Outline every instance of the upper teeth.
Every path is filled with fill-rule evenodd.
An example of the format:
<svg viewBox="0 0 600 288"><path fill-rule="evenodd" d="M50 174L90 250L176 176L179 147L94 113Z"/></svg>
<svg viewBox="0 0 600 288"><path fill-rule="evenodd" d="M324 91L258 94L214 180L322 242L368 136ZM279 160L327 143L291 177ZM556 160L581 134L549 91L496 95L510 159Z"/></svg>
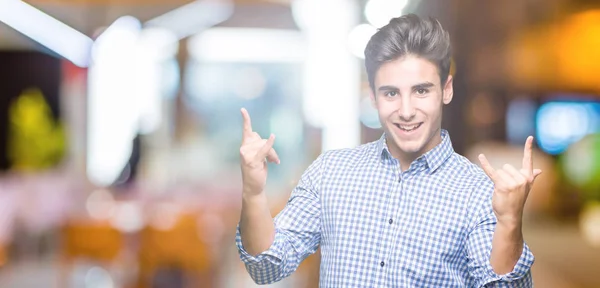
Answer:
<svg viewBox="0 0 600 288"><path fill-rule="evenodd" d="M411 126L403 125L399 125L400 128L404 130L411 130L417 128L419 124L414 124L416 125L409 125Z"/></svg>

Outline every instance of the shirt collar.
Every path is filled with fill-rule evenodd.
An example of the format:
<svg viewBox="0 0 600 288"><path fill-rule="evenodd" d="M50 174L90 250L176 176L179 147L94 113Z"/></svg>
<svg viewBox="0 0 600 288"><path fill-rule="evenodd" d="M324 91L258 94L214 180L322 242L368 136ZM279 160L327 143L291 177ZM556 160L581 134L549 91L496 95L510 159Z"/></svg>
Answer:
<svg viewBox="0 0 600 288"><path fill-rule="evenodd" d="M432 173L438 169L454 152L453 146L448 131L444 129L441 129L441 136L442 140L440 144L439 144L431 150L427 152L415 160L418 161L423 158L428 168L429 173ZM386 141L386 136L384 132L377 142L377 151L382 160L391 159L393 158L387 146Z"/></svg>

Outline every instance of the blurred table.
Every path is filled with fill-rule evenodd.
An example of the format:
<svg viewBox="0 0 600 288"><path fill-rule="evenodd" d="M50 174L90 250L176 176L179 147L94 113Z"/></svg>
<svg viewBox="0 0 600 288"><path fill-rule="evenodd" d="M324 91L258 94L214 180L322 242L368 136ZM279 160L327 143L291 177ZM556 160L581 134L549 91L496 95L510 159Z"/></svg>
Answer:
<svg viewBox="0 0 600 288"><path fill-rule="evenodd" d="M532 270L535 284L536 287L555 288L595 288L600 287L600 249L594 248L585 242L580 233L578 228L577 223L560 223L549 221L542 221L525 225L524 234L525 239L536 257L536 261Z"/></svg>

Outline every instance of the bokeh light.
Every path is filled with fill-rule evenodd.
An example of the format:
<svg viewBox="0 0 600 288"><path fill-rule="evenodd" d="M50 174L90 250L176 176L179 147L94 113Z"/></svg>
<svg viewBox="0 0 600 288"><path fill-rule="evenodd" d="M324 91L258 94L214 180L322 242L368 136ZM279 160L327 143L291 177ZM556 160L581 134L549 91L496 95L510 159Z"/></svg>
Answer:
<svg viewBox="0 0 600 288"><path fill-rule="evenodd" d="M584 191L586 199L600 201L600 134L593 134L584 137L569 147L562 157L562 164L563 172L568 180L574 185Z"/></svg>
<svg viewBox="0 0 600 288"><path fill-rule="evenodd" d="M403 11L408 3L408 0L370 0L365 7L365 16L369 23L377 28L380 28L388 24L391 19L403 15Z"/></svg>
<svg viewBox="0 0 600 288"><path fill-rule="evenodd" d="M348 38L348 42L350 52L357 57L364 59L365 57L365 49L372 36L377 32L377 29L371 25L367 24L360 24L354 28L350 33Z"/></svg>
<svg viewBox="0 0 600 288"><path fill-rule="evenodd" d="M546 152L550 154L557 154L561 153L571 144L579 140L588 134L600 131L600 126L598 120L598 115L600 115L600 103L582 102L549 102L542 105L538 110L536 119L537 125L537 138L539 146Z"/></svg>

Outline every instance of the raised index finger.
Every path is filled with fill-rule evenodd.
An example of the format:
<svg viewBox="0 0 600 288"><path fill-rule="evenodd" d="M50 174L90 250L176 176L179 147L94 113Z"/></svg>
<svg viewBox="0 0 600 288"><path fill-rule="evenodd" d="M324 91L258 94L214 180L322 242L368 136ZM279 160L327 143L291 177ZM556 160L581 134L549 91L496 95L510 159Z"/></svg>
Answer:
<svg viewBox="0 0 600 288"><path fill-rule="evenodd" d="M529 136L526 141L524 148L524 155L522 165L523 168L530 176L533 172L533 166L532 147L533 137Z"/></svg>
<svg viewBox="0 0 600 288"><path fill-rule="evenodd" d="M251 120L248 112L245 108L241 108L241 112L243 119L243 131L244 137L249 136L253 131L252 132Z"/></svg>

